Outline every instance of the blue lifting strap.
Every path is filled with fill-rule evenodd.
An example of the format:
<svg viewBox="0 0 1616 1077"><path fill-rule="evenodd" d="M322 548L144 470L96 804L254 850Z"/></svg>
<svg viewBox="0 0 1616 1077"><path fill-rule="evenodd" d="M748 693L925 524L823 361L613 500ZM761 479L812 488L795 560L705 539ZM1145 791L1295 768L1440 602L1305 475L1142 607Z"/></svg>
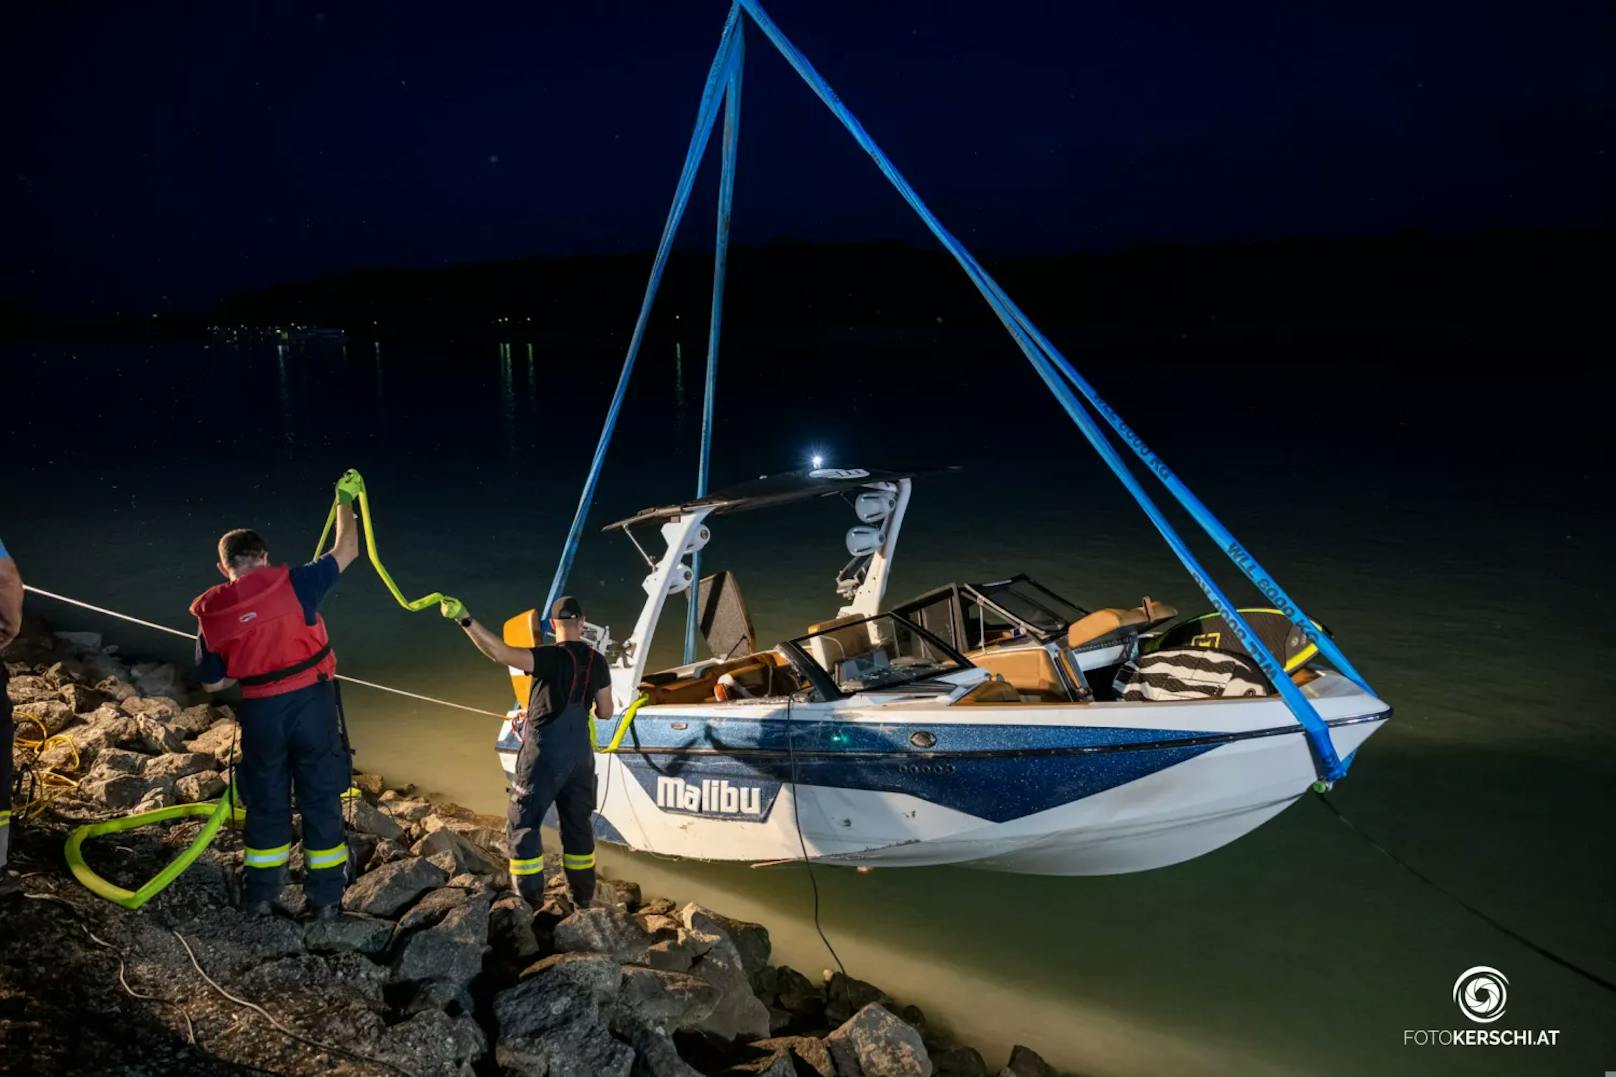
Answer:
<svg viewBox="0 0 1616 1077"><path fill-rule="evenodd" d="M713 287L696 498L705 497L708 491L722 312L734 188L735 168L739 131L742 80L744 68L744 37L738 25L734 43L735 57L727 87L721 158L721 176L718 200ZM700 578L700 555L699 551L692 555L692 584L689 590L684 659L686 665L695 661Z"/></svg>
<svg viewBox="0 0 1616 1077"><path fill-rule="evenodd" d="M623 365L581 495L546 601L544 616L563 589L575 559L581 535L643 338L671 247L688 202L703 152L707 145L726 86L737 58L736 47L740 23L740 8L732 6L705 83L696 121L671 207L652 266L648 284Z"/></svg>
<svg viewBox="0 0 1616 1077"><path fill-rule="evenodd" d="M1026 332L1023 315L1011 305L1000 288L963 245L940 222L815 69L754 0L736 0L844 126L965 271L1023 351L1037 373L1087 439L1137 501L1174 553L1280 694L1306 734L1314 755L1316 774L1325 781L1335 781L1346 774L1346 766L1336 752L1326 724L1222 590L1207 573L1131 471L1095 421L1056 370L1045 350Z"/></svg>

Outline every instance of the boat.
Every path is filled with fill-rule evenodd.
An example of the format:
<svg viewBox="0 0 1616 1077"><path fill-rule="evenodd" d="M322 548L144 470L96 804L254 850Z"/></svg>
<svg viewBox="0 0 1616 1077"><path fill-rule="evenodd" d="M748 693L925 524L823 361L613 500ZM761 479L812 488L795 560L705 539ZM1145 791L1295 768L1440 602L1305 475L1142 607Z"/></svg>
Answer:
<svg viewBox="0 0 1616 1077"><path fill-rule="evenodd" d="M669 257L720 113L724 115L702 435L693 497L647 509L606 528L629 537L647 567L644 604L627 640L592 624L584 636L607 657L619 718L595 722L598 837L633 849L687 858L767 863L795 860L866 867L954 864L1049 875L1113 874L1159 868L1205 854L1249 832L1309 791L1328 791L1392 712L1337 644L1176 475L943 224L835 92L756 0L733 0L703 87L695 125L605 421L542 610L564 592ZM838 120L968 277L1085 440L1133 498L1208 601L1210 613L1183 621L1155 602L1090 611L1066 604L984 625L981 614L1027 597L1055 598L1025 577L950 589L930 602L882 608L917 471L812 466L708 492L720 335L747 28L760 32ZM701 570L714 523L728 515L816 499L844 503L854 514L835 591L841 604L791 638L760 647L734 574ZM1237 606L1145 487L1156 480L1269 605L1259 609ZM649 658L670 597L694 592L685 606L683 662L653 669ZM531 610L506 622L505 641L531 647L544 628ZM1260 474L1261 450L1231 435L1229 452ZM507 719L496 746L508 774L519 746ZM513 670L517 701L527 698L527 678ZM710 657L696 658L698 629Z"/></svg>
<svg viewBox="0 0 1616 1077"><path fill-rule="evenodd" d="M967 656L928 613L940 604L881 609L916 476L908 471L809 469L771 476L698 498L645 510L606 528L628 536L646 564L645 601L630 637L618 645L607 628L592 625L586 636L608 657L615 699L634 703L621 717L596 722L597 838L642 851L695 859L766 863L803 859L863 868L955 864L1031 874L1088 875L1142 871L1198 857L1251 831L1307 792L1316 775L1307 737L1278 696L1150 702L1036 698L993 671L991 655ZM719 517L820 498L852 506L857 520L845 534L849 560L836 578L839 607L795 637L760 649L730 573L715 573L698 586L688 561L709 547ZM1321 670L1303 687L1342 752L1353 752L1391 716L1388 705L1334 670ZM663 669L649 669L648 659L669 599L697 586L712 657ZM537 622L529 610L506 623L505 639L514 645L532 645ZM508 719L497 746L507 775L513 774L518 743ZM1031 591L1025 577L970 591L986 598ZM1135 645L1115 639L1090 653L1112 660ZM525 699L526 678L513 670L517 699Z"/></svg>

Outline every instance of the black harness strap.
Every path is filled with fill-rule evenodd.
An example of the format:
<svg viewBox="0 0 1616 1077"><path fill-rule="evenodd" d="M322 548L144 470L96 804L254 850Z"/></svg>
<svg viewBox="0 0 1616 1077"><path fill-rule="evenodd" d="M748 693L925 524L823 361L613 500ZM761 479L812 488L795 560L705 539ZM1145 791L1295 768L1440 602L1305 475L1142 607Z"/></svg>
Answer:
<svg viewBox="0 0 1616 1077"><path fill-rule="evenodd" d="M245 686L258 686L275 682L307 671L316 667L332 653L332 644L328 642L316 652L305 659L283 668L255 675L235 678L238 684Z"/></svg>

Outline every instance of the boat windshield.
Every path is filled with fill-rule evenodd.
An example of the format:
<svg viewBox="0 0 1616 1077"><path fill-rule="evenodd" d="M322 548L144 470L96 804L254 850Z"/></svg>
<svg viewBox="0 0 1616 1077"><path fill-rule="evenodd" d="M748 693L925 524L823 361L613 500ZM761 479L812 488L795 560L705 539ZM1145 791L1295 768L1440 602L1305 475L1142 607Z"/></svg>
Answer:
<svg viewBox="0 0 1616 1077"><path fill-rule="evenodd" d="M1006 613L1026 623L1044 634L1057 634L1062 632L1072 623L1084 616L1086 611L1025 576L1019 576L1012 579L977 584L972 588Z"/></svg>
<svg viewBox="0 0 1616 1077"><path fill-rule="evenodd" d="M811 664L810 679L821 680L812 674L819 673L843 695L916 684L969 668L973 665L940 639L893 613L864 617L850 617L834 621L805 636L787 642L787 650Z"/></svg>

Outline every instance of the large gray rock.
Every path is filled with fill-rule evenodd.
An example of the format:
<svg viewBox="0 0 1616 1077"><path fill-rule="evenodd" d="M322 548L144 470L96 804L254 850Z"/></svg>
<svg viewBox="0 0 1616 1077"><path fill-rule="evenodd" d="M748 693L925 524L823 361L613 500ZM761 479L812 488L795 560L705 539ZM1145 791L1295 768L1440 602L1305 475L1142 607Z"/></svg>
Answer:
<svg viewBox="0 0 1616 1077"><path fill-rule="evenodd" d="M187 751L185 741L178 731L171 727L162 719L145 714L141 714L133 718L138 735L138 742L144 749L156 754L181 753Z"/></svg>
<svg viewBox="0 0 1616 1077"><path fill-rule="evenodd" d="M407 822L418 822L431 812L432 808L431 804L424 800L406 797L395 790L387 790L378 798L378 806L395 818Z"/></svg>
<svg viewBox="0 0 1616 1077"><path fill-rule="evenodd" d="M367 801L359 799L345 803L345 811L350 829L391 841L397 842L404 834L404 829L396 820Z"/></svg>
<svg viewBox="0 0 1616 1077"><path fill-rule="evenodd" d="M473 842L460 832L449 829L438 829L426 835L411 848L414 855L430 858L451 875L466 873L479 874L493 874L508 871L508 863ZM439 857L448 857L446 861Z"/></svg>
<svg viewBox="0 0 1616 1077"><path fill-rule="evenodd" d="M125 698L118 702L119 709L132 718L149 717L166 723L180 713L181 707L175 699L164 696L144 696L138 695Z"/></svg>
<svg viewBox="0 0 1616 1077"><path fill-rule="evenodd" d="M401 937L411 932L436 925L452 910L466 903L470 896L470 891L446 887L428 892L398 921L398 932Z"/></svg>
<svg viewBox="0 0 1616 1077"><path fill-rule="evenodd" d="M365 867L366 871L374 870L382 865L409 858L410 854L407 848L395 841L378 839L375 845L366 861Z"/></svg>
<svg viewBox="0 0 1616 1077"><path fill-rule="evenodd" d="M467 1015L451 1016L440 1009L424 1008L405 1020L387 1028L380 1042L379 1056L398 1064L403 1071L425 1077L429 1075L471 1075L471 1064L487 1051L486 1037L474 1019Z"/></svg>
<svg viewBox="0 0 1616 1077"><path fill-rule="evenodd" d="M698 904L690 903L679 910L678 917L687 929L698 934L717 934L726 936L734 943L755 991L761 987L760 981L769 965L771 943L767 929L762 925L730 918Z"/></svg>
<svg viewBox="0 0 1616 1077"><path fill-rule="evenodd" d="M176 780L183 777L215 769L217 764L213 755L207 753L180 751L175 753L160 756L149 760L142 771L143 776L153 779L167 779Z"/></svg>
<svg viewBox="0 0 1616 1077"><path fill-rule="evenodd" d="M96 755L93 770L107 772L139 775L143 774L147 763L153 761L152 757L139 753L120 749L106 748Z"/></svg>
<svg viewBox="0 0 1616 1077"><path fill-rule="evenodd" d="M1013 1046L1007 1065L1000 1073L1000 1077L1057 1077L1057 1073L1044 1059L1031 1049L1019 1044Z"/></svg>
<svg viewBox="0 0 1616 1077"><path fill-rule="evenodd" d="M333 920L313 920L306 925L304 935L305 946L311 951L321 953L354 952L369 955L379 954L385 950L392 936L394 926L390 921L351 913L345 913Z"/></svg>
<svg viewBox="0 0 1616 1077"><path fill-rule="evenodd" d="M240 762L239 724L232 719L225 719L217 722L185 745L187 750L212 754L220 767L228 766L232 760L232 748L234 748L234 760Z"/></svg>
<svg viewBox="0 0 1616 1077"><path fill-rule="evenodd" d="M935 1044L927 1047L933 1066L933 1077L991 1077L980 1053L973 1048L955 1044Z"/></svg>
<svg viewBox="0 0 1616 1077"><path fill-rule="evenodd" d="M860 1010L841 1026L825 1037L825 1043L840 1077L932 1077L932 1064L919 1032L877 1003L871 1003Z"/></svg>
<svg viewBox="0 0 1616 1077"><path fill-rule="evenodd" d="M107 697L95 689L76 682L70 682L62 685L59 691L59 699L76 714L83 714L92 712L107 701Z"/></svg>
<svg viewBox="0 0 1616 1077"><path fill-rule="evenodd" d="M438 925L418 931L408 938L393 965L393 978L402 981L436 980L466 987L481 970L483 957L488 950L489 911L492 901L491 895L481 895L451 910Z"/></svg>
<svg viewBox="0 0 1616 1077"><path fill-rule="evenodd" d="M517 895L503 895L494 902L490 915L490 942L496 953L513 962L528 962L542 951L534 930L532 909ZM468 876L459 879L477 878ZM452 878L452 884L458 881Z"/></svg>
<svg viewBox="0 0 1616 1077"><path fill-rule="evenodd" d="M663 1027L632 1012L620 1008L612 1014L611 1030L632 1046L635 1056L631 1077L702 1077L701 1073L683 1060L679 1055L671 1037Z"/></svg>
<svg viewBox="0 0 1616 1077"><path fill-rule="evenodd" d="M118 667L114 667L111 672L104 672L100 662L93 663L87 658L82 661L86 671L86 678L92 681L95 690L114 702L140 694L137 690L127 679L127 669L123 668L123 674L117 672ZM117 660L108 659L111 663Z"/></svg>
<svg viewBox="0 0 1616 1077"><path fill-rule="evenodd" d="M386 864L365 874L344 893L343 904L344 909L374 916L393 917L407 908L426 892L442 886L448 879L442 870L422 859L413 857Z"/></svg>
<svg viewBox="0 0 1616 1077"><path fill-rule="evenodd" d="M552 986L561 983L568 984L583 992L597 1005L611 1003L618 997L625 969L607 955L588 953L559 953L550 955L531 965L521 973L520 979L544 978Z"/></svg>
<svg viewBox="0 0 1616 1077"><path fill-rule="evenodd" d="M376 1011L384 1009L383 992L385 970L367 959L351 952L329 956L298 954L264 962L243 973L236 983L250 998L258 1000L266 996L313 992L323 994L338 992L360 1000Z"/></svg>
<svg viewBox="0 0 1616 1077"><path fill-rule="evenodd" d="M661 1028L674 1031L698 1028L711 1014L722 998L718 989L706 981L691 975L635 966L622 967L622 981L616 1002L620 1011L632 1014Z"/></svg>
<svg viewBox="0 0 1616 1077"><path fill-rule="evenodd" d="M789 1050L778 1048L773 1053L757 1059L734 1066L724 1072L724 1077L797 1077L798 1069Z"/></svg>
<svg viewBox="0 0 1616 1077"><path fill-rule="evenodd" d="M219 720L234 718L230 707L201 704L195 706L185 708L168 720L170 725L186 739L198 737Z"/></svg>
<svg viewBox="0 0 1616 1077"><path fill-rule="evenodd" d="M824 986L811 980L807 976L788 966L780 966L776 974L776 997L781 1008L794 1015L805 1017L816 1017L824 1012L826 1003Z"/></svg>
<svg viewBox="0 0 1616 1077"><path fill-rule="evenodd" d="M651 937L639 923L622 910L613 908L590 908L576 911L555 926L554 943L556 950L562 952L584 951L608 954L621 963L646 964Z"/></svg>
<svg viewBox="0 0 1616 1077"><path fill-rule="evenodd" d="M188 695L183 676L174 665L167 663L137 663L132 669L135 685L143 695L150 697L168 697L175 700L183 700Z"/></svg>
<svg viewBox="0 0 1616 1077"><path fill-rule="evenodd" d="M714 930L688 929L687 935L697 954L690 967L690 974L707 982L719 991L720 999L712 1013L695 1026L697 1030L707 1032L728 1040L764 1038L770 1034L770 1016L767 1006L752 993L751 981L744 962L735 944L715 923L692 915L684 916L686 924L696 923ZM681 913L690 913L694 906L688 906Z"/></svg>
<svg viewBox="0 0 1616 1077"><path fill-rule="evenodd" d="M894 1001L875 985L847 976L839 971L827 973L825 1015L828 1021L835 1024L844 1022L867 1005L878 1003L890 1011L896 1011L898 1007Z"/></svg>
<svg viewBox="0 0 1616 1077"><path fill-rule="evenodd" d="M270 960L303 952L303 926L279 917L249 917L232 908L215 907L206 909L179 927L180 931L195 951L198 960L211 976L223 982L231 981L249 969ZM188 962L167 928L152 922L153 944L172 947L188 968Z"/></svg>
<svg viewBox="0 0 1616 1077"><path fill-rule="evenodd" d="M795 1069L800 1072L805 1071L820 1077L837 1077L832 1057L824 1042L818 1038L807 1036L793 1036L773 1038L752 1043L751 1047L776 1055L783 1052L796 1061Z"/></svg>
<svg viewBox="0 0 1616 1077"><path fill-rule="evenodd" d="M179 801L186 803L204 802L216 799L225 792L227 784L220 773L211 769L179 778L174 783L176 795ZM208 757L211 765L213 759Z"/></svg>
<svg viewBox="0 0 1616 1077"><path fill-rule="evenodd" d="M100 804L112 809L123 809L132 808L146 800L153 788L152 783L140 775L93 770L79 786L79 792Z"/></svg>
<svg viewBox="0 0 1616 1077"><path fill-rule="evenodd" d="M19 703L13 707L13 718L20 723L25 719L32 719L42 724L48 736L54 736L74 720L75 713L69 705L57 699L41 699L31 702ZM24 724L24 729L37 735L37 729L33 729L31 721Z"/></svg>
<svg viewBox="0 0 1616 1077"><path fill-rule="evenodd" d="M524 1077L629 1077L635 1061L634 1050L613 1037L600 1005L590 991L570 979L549 973L529 977L494 998L494 1012L499 1032L494 1059L506 1072Z"/></svg>

